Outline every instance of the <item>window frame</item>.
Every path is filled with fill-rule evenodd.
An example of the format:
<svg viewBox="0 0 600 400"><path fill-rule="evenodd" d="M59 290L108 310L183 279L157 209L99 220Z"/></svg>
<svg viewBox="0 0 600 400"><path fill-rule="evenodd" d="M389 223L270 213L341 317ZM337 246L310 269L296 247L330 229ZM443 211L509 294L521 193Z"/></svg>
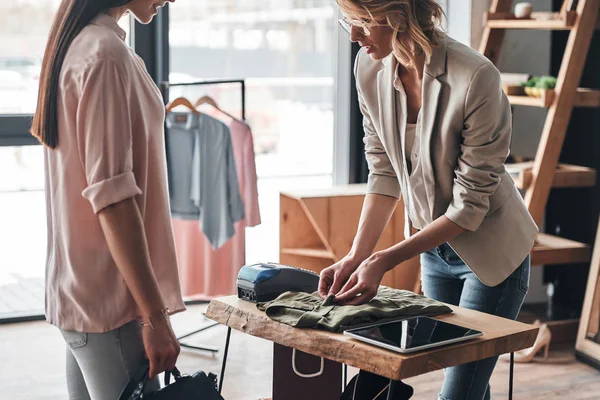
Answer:
<svg viewBox="0 0 600 400"><path fill-rule="evenodd" d="M31 122L33 115L29 114L20 115L8 114L2 114L0 117L0 146L22 146L39 144L38 140L29 133Z"/></svg>

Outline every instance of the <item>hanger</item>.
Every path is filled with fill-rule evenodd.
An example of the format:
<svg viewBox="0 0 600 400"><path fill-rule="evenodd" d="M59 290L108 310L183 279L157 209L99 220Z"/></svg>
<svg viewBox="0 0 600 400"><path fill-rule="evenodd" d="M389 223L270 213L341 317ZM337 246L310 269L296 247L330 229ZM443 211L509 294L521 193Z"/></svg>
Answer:
<svg viewBox="0 0 600 400"><path fill-rule="evenodd" d="M211 96L205 95L198 99L194 105L196 109L201 105L204 104L208 104L227 116L235 120L239 120L230 114L221 109L217 104Z"/></svg>
<svg viewBox="0 0 600 400"><path fill-rule="evenodd" d="M192 111L192 113L199 115L201 114L191 103L187 98L182 97L178 97L171 102L166 106L166 111L169 112L173 110L175 108L179 106L184 106Z"/></svg>

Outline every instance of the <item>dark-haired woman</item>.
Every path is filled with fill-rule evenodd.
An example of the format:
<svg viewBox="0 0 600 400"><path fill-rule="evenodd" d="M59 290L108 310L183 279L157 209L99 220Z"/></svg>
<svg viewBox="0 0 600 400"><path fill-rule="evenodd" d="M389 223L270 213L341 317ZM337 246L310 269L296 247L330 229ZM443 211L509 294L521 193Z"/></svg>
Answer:
<svg viewBox="0 0 600 400"><path fill-rule="evenodd" d="M45 146L45 167L48 239L46 275L46 315L49 322L60 328L67 344L67 382L70 399L116 400L133 373L149 358L151 389L158 385L156 375L174 367L180 348L169 321L169 315L184 310L178 277L168 200L163 130L164 108L160 93L147 72L142 61L125 42L125 33L116 22L129 12L142 23L149 23L166 0L62 0L51 31L43 62L37 110L31 131Z"/></svg>

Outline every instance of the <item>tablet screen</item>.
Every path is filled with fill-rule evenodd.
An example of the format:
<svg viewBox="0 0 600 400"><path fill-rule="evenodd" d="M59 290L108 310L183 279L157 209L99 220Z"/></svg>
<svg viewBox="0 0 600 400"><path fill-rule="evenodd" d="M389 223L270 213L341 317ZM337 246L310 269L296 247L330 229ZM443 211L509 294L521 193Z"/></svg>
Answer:
<svg viewBox="0 0 600 400"><path fill-rule="evenodd" d="M409 350L415 348L458 339L464 339L470 336L480 335L481 332L427 317L416 317L410 319L386 323L380 325L362 328L358 328L350 331L352 334L405 350Z"/></svg>

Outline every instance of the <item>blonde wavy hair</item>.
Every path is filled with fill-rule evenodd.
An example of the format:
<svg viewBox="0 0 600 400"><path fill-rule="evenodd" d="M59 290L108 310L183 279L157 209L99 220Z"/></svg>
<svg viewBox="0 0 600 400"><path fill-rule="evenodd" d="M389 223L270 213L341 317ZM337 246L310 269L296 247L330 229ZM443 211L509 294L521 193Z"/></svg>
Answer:
<svg viewBox="0 0 600 400"><path fill-rule="evenodd" d="M392 45L393 52L399 60L409 63L412 55L422 51L425 55L427 64L429 63L434 46L438 45L443 35L441 28L444 13L440 5L434 0L336 0L342 11L353 14L357 17L367 19L374 22L386 20L387 24L394 32L394 39ZM408 40L401 40L401 33L408 33Z"/></svg>

